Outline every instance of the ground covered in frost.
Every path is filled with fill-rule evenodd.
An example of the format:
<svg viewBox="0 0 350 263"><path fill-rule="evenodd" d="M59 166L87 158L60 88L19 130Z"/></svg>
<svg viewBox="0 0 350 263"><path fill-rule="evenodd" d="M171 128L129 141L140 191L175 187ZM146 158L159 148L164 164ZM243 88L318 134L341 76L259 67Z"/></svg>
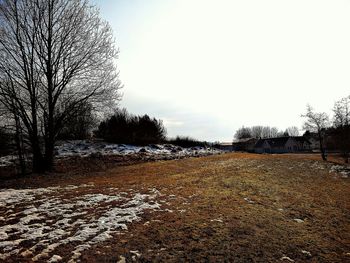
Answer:
<svg viewBox="0 0 350 263"><path fill-rule="evenodd" d="M320 155L264 155L231 153L197 158L143 163L109 168L99 172L93 171L70 172L0 181L0 261L6 262L121 262L288 262L350 262L350 182L348 166L320 161Z"/></svg>

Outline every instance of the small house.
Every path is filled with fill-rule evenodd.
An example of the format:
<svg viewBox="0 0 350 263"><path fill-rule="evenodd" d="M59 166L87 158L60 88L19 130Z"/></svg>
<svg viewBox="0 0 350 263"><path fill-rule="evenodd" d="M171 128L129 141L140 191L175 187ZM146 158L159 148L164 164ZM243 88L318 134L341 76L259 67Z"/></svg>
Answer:
<svg viewBox="0 0 350 263"><path fill-rule="evenodd" d="M259 139L256 144L255 143L254 149L256 153L292 153L299 152L310 151L311 147L310 148L311 143L304 137L303 136L300 136L296 137L281 137L275 138Z"/></svg>
<svg viewBox="0 0 350 263"><path fill-rule="evenodd" d="M233 151L233 146L231 142L224 142L217 144L215 147L221 150L225 151L229 151L229 152Z"/></svg>
<svg viewBox="0 0 350 263"><path fill-rule="evenodd" d="M244 138L246 139L241 139L233 141L232 146L233 144L233 150L236 151L241 151L254 152L256 141L257 143L258 139L252 138Z"/></svg>

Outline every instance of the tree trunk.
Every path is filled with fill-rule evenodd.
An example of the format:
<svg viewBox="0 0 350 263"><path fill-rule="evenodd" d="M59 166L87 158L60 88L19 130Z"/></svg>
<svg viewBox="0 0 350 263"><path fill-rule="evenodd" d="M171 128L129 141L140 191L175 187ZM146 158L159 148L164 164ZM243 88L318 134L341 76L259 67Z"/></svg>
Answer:
<svg viewBox="0 0 350 263"><path fill-rule="evenodd" d="M20 124L20 120L19 120L18 116L15 115L15 121L16 129L15 136L15 140L17 151L17 153L19 160L21 175L25 175L26 173L26 164L23 151L23 141L22 132Z"/></svg>
<svg viewBox="0 0 350 263"><path fill-rule="evenodd" d="M48 139L45 144L45 166L46 171L52 171L54 167L54 140Z"/></svg>
<svg viewBox="0 0 350 263"><path fill-rule="evenodd" d="M323 145L323 138L321 134L321 131L318 132L318 133L320 145L321 156L323 161L327 161L327 158L326 151Z"/></svg>
<svg viewBox="0 0 350 263"><path fill-rule="evenodd" d="M40 148L39 141L37 138L33 138L35 139L32 139L31 144L33 156L33 164L32 162L33 172L36 173L44 173L46 170L46 165Z"/></svg>

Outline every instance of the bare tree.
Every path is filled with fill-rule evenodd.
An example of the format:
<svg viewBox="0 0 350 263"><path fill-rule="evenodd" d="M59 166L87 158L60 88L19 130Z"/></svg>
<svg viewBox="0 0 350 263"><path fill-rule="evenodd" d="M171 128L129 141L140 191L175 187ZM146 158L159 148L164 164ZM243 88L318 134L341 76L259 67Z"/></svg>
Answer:
<svg viewBox="0 0 350 263"><path fill-rule="evenodd" d="M263 126L258 125L256 126L251 127L251 135L252 137L257 139L262 138Z"/></svg>
<svg viewBox="0 0 350 263"><path fill-rule="evenodd" d="M270 130L270 136L269 134L270 138L272 138L277 137L279 132L278 130L279 129L275 127L271 127Z"/></svg>
<svg viewBox="0 0 350 263"><path fill-rule="evenodd" d="M316 132L317 133L320 146L321 155L323 160L327 160L326 152L325 147L325 129L328 127L329 123L329 118L327 114L323 112L314 112L313 108L309 105L307 105L307 109L306 114L302 115L302 117L306 118L306 120L304 124L304 129L312 132Z"/></svg>
<svg viewBox="0 0 350 263"><path fill-rule="evenodd" d="M333 143L337 150L340 150L346 163L348 163L349 158L350 154L350 96L343 98L335 103L333 110L334 114L333 123L334 127L330 131L332 138Z"/></svg>
<svg viewBox="0 0 350 263"><path fill-rule="evenodd" d="M100 18L98 9L90 5L87 0L2 0L0 4L0 102L11 112L17 116L24 127L24 133L30 143L33 155L33 172L43 172L53 168L53 160L54 144L57 136L67 120L73 115L87 102L97 108L120 99L118 91L121 87L115 64L118 52L114 47L114 41L110 26Z"/></svg>
<svg viewBox="0 0 350 263"><path fill-rule="evenodd" d="M264 126L262 130L262 136L260 137L265 138L270 138L277 137L278 135L278 129L276 127Z"/></svg>
<svg viewBox="0 0 350 263"><path fill-rule="evenodd" d="M278 137L279 132L277 128L276 127L264 126L256 125L258 126L246 127L243 126L243 127L237 130L234 137L237 139L250 138L257 138L255 139L264 138L269 138Z"/></svg>
<svg viewBox="0 0 350 263"><path fill-rule="evenodd" d="M350 125L350 96L343 98L335 103L333 110L334 114L334 120L333 118L334 125L335 127L346 126Z"/></svg>
<svg viewBox="0 0 350 263"><path fill-rule="evenodd" d="M250 138L252 137L251 130L250 128L242 126L242 127L237 130L234 135L234 138L239 139L243 139Z"/></svg>
<svg viewBox="0 0 350 263"><path fill-rule="evenodd" d="M287 136L298 136L300 135L298 127L294 126L290 126L292 127L288 127L285 132L287 134L289 135Z"/></svg>

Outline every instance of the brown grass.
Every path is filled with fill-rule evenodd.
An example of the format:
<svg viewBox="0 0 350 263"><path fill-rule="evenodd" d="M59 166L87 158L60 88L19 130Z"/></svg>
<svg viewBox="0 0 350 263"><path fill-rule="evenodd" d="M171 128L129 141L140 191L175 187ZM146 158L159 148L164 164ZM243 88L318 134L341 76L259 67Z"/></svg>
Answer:
<svg viewBox="0 0 350 263"><path fill-rule="evenodd" d="M99 172L91 172L42 176L2 183L3 185L19 187L25 185L46 186L93 182L96 188L117 187L121 189L143 189L154 186L163 194L175 196L169 208L173 212L145 214L142 221L131 225L128 231L84 253L81 262L117 262L122 255L128 261L134 260L146 262L283 262L282 257L288 257L296 262L350 262L350 180L328 172L331 164L320 161L319 155L260 155L240 153L234 153L215 156L169 161L163 161L116 167ZM131 252L136 250L141 253L140 259ZM302 224L293 219L302 219Z"/></svg>

